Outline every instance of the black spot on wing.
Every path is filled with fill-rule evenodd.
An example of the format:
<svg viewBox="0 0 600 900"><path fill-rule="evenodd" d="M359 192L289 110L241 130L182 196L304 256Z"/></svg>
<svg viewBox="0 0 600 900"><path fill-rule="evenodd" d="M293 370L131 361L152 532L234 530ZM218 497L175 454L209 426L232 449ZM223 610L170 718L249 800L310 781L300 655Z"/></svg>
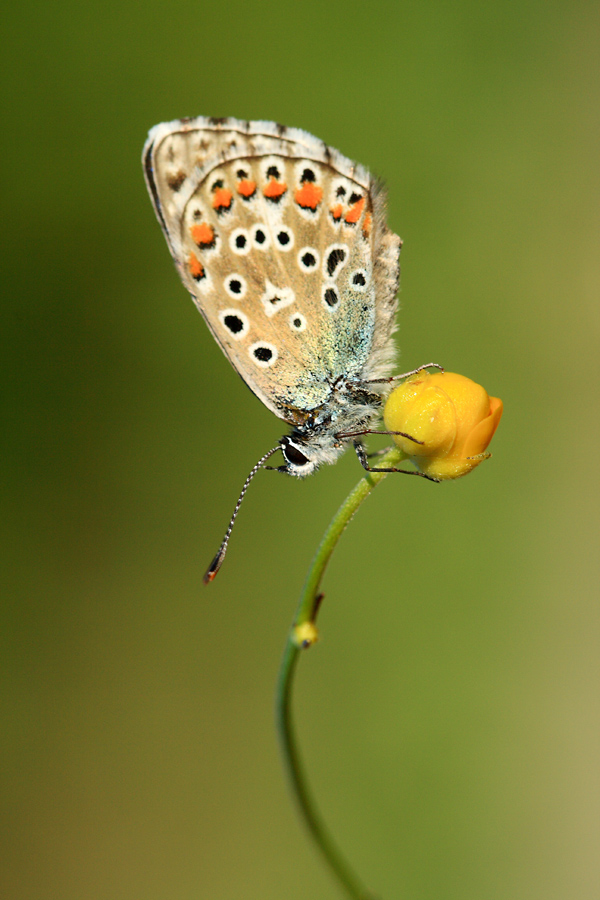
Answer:
<svg viewBox="0 0 600 900"><path fill-rule="evenodd" d="M253 352L256 359L262 362L269 362L274 354L270 348L264 346L260 346L255 348Z"/></svg>
<svg viewBox="0 0 600 900"><path fill-rule="evenodd" d="M330 287L325 290L324 294L324 298L325 302L330 308L334 308L339 302L339 298L337 292L335 288Z"/></svg>
<svg viewBox="0 0 600 900"><path fill-rule="evenodd" d="M230 314L225 316L223 321L225 325L233 334L237 334L243 330L244 325L241 319L237 316L233 314Z"/></svg>
<svg viewBox="0 0 600 900"><path fill-rule="evenodd" d="M327 259L327 271L329 276L332 277L337 267L346 260L346 251L341 248L335 248L329 252Z"/></svg>

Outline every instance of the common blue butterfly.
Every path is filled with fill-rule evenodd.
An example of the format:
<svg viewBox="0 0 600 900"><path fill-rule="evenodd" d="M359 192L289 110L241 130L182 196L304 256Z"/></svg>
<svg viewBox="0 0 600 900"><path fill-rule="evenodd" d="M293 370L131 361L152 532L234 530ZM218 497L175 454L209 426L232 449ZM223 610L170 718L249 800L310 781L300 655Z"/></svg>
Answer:
<svg viewBox="0 0 600 900"><path fill-rule="evenodd" d="M324 463L333 463L352 442L363 467L370 468L359 435L373 432L388 388L396 351L392 336L396 311L401 239L387 228L385 190L362 165L355 163L306 132L272 123L198 117L159 124L150 131L142 156L148 190L179 274L223 352L249 387L271 411L290 426L290 433L258 461L245 483L224 540L204 579L211 581L221 565L239 506L252 477L278 449L285 461L277 470L303 478Z"/></svg>

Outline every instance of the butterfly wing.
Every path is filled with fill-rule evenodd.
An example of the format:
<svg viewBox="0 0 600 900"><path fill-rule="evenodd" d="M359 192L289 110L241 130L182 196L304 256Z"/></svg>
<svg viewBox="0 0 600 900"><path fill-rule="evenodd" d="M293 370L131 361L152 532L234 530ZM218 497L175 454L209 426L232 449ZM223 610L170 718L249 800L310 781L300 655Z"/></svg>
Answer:
<svg viewBox="0 0 600 900"><path fill-rule="evenodd" d="M391 336L397 304L399 238L386 228L384 192L367 171L305 132L269 123L199 118L157 125L150 133L142 156L148 188L179 273L220 347L243 379L268 408L285 421L299 425L309 412L325 404L339 379L377 378L388 374L394 351Z"/></svg>

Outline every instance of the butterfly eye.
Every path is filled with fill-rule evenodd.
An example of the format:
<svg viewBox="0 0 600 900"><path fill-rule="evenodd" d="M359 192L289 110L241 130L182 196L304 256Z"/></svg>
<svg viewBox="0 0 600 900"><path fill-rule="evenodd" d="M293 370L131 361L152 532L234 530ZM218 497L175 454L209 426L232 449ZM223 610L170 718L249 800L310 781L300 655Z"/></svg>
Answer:
<svg viewBox="0 0 600 900"><path fill-rule="evenodd" d="M288 438L284 438L281 443L281 448L283 455L287 462L295 466L302 466L307 465L310 461L292 441Z"/></svg>

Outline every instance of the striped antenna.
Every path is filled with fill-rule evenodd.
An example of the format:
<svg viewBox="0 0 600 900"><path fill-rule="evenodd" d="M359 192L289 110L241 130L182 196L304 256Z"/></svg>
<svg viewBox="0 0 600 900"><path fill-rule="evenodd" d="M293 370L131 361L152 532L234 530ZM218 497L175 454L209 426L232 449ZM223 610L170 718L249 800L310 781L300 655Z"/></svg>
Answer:
<svg viewBox="0 0 600 900"><path fill-rule="evenodd" d="M261 458L248 475L236 504L224 538L218 551L207 570L203 579L204 585L212 582L216 576L222 564L226 554L231 533L242 502L250 483L256 474L264 465L267 460L276 452L280 449L279 444Z"/></svg>

